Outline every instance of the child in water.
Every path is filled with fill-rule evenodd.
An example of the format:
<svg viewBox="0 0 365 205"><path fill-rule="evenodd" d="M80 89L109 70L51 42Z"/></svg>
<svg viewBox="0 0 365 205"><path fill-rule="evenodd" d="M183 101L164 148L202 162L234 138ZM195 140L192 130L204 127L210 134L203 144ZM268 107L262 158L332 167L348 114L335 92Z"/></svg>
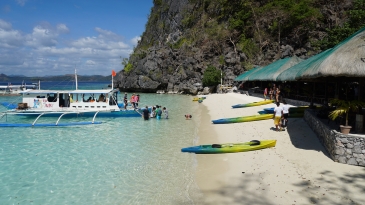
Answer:
<svg viewBox="0 0 365 205"><path fill-rule="evenodd" d="M165 119L168 119L168 111L165 106L164 108L163 106L163 111Z"/></svg>

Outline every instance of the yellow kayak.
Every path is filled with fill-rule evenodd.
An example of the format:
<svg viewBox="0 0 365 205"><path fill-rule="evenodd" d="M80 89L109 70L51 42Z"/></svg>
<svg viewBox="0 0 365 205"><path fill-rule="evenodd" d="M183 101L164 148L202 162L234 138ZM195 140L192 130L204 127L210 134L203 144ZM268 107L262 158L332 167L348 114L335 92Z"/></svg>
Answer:
<svg viewBox="0 0 365 205"><path fill-rule="evenodd" d="M271 147L275 147L276 143L276 140L251 140L253 141L242 143L232 143L218 144L202 145L184 148L180 150L183 152L190 152L198 154L211 154L228 153L243 152L257 150Z"/></svg>
<svg viewBox="0 0 365 205"><path fill-rule="evenodd" d="M263 105L267 104L274 103L274 100L264 100L266 101L252 102L254 103L241 104L233 105L232 108L236 108L249 107Z"/></svg>
<svg viewBox="0 0 365 205"><path fill-rule="evenodd" d="M263 115L258 115L248 116L232 118L224 118L211 121L215 124L226 124L231 123L246 122L262 120L273 119L274 115L275 114L261 114Z"/></svg>

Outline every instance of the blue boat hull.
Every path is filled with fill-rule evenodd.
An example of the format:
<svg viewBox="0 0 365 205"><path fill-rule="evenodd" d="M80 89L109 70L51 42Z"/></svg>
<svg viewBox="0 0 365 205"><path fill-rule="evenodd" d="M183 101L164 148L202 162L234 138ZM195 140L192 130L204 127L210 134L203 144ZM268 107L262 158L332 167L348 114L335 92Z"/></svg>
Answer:
<svg viewBox="0 0 365 205"><path fill-rule="evenodd" d="M96 116L96 118L103 117L141 117L142 110L137 111L139 112L132 110L119 110L121 111L103 112L99 112ZM84 112L82 113L69 113L63 116L62 118L66 118L83 117L93 117L95 114L95 112ZM42 117L57 117L61 116L62 113L49 113L42 115ZM33 113L35 114L29 113L24 114L20 113L16 115L23 116L32 117L36 117L40 115L39 113Z"/></svg>

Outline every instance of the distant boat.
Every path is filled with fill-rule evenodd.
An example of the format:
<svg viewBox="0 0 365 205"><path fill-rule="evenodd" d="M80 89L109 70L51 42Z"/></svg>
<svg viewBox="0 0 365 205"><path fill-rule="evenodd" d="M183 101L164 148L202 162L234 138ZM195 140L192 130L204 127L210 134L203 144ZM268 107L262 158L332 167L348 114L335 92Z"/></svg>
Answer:
<svg viewBox="0 0 365 205"><path fill-rule="evenodd" d="M1 86L0 87L0 95L8 96L11 95L20 95L20 93L29 89L36 89L37 85L37 84L28 85L24 84L20 85L13 85L10 83L7 84L9 85Z"/></svg>

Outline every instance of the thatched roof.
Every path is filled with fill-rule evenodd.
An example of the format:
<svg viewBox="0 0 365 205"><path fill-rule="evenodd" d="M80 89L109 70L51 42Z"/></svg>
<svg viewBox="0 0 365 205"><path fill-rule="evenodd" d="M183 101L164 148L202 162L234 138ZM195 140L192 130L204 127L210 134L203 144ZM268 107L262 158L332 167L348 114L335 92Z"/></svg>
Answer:
<svg viewBox="0 0 365 205"><path fill-rule="evenodd" d="M322 57L327 55L332 49L329 49L312 57L297 64L289 68L277 75L276 80L277 81L294 81L299 78L300 78L302 73L306 70L312 66L316 65L319 63L321 63L323 58Z"/></svg>
<svg viewBox="0 0 365 205"><path fill-rule="evenodd" d="M343 76L348 77L365 77L365 27L360 30L351 36L334 47L316 55L290 68L283 72L277 77L276 81L292 81L296 80L323 77L330 77L328 76L337 77Z"/></svg>
<svg viewBox="0 0 365 205"><path fill-rule="evenodd" d="M305 70L302 74L301 78L312 78L332 76L337 77L341 76L350 77L365 77L365 27L360 30L348 38L337 45L330 51L328 55L324 56L321 63Z"/></svg>
<svg viewBox="0 0 365 205"><path fill-rule="evenodd" d="M257 81L255 80L262 81L275 81L277 76L282 72L293 66L304 60L297 57L298 56L294 56L290 58L280 59L264 67L258 71L252 74L247 77L249 81Z"/></svg>
<svg viewBox="0 0 365 205"><path fill-rule="evenodd" d="M236 77L234 81L247 81L247 77L251 74L256 72L263 67L256 67L252 69L245 72L237 77Z"/></svg>

